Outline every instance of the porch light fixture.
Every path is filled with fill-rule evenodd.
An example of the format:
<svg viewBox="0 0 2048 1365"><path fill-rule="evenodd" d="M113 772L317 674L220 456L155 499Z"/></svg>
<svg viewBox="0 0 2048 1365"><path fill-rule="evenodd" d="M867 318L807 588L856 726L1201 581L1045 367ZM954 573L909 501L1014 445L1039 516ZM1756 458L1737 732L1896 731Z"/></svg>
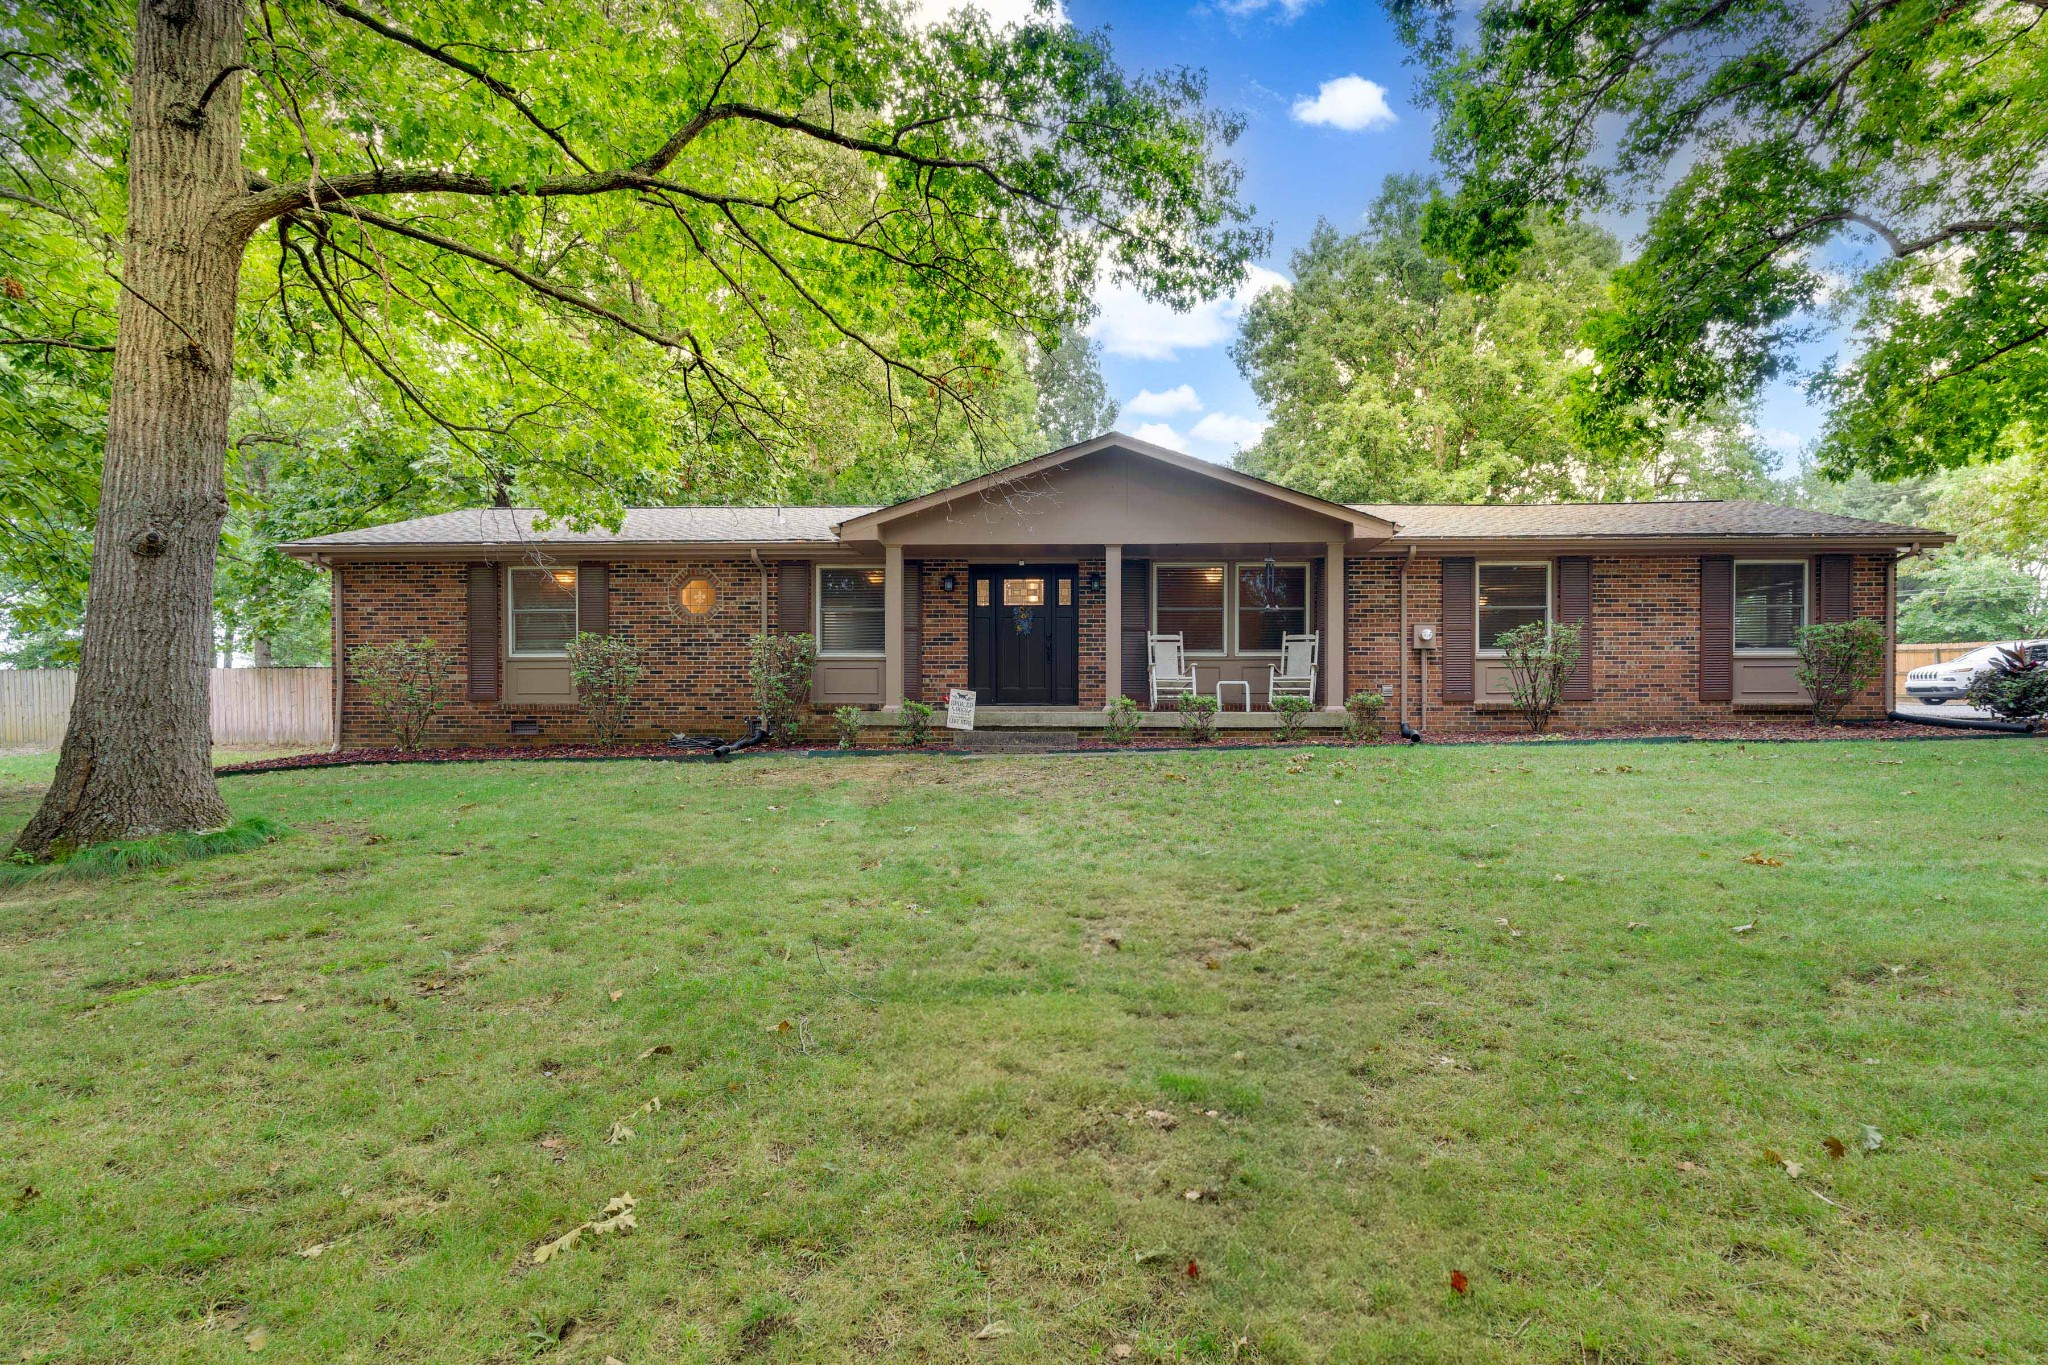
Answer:
<svg viewBox="0 0 2048 1365"><path fill-rule="evenodd" d="M716 605L717 594L715 586L705 578L691 578L679 590L679 601L684 611L694 616L701 616L710 612Z"/></svg>
<svg viewBox="0 0 2048 1365"><path fill-rule="evenodd" d="M943 592L950 594L957 590L958 582L956 575L947 572L940 580L940 587Z"/></svg>
<svg viewBox="0 0 2048 1365"><path fill-rule="evenodd" d="M1087 581L1087 586L1090 591L1101 591L1103 586L1103 575L1099 572L1090 572Z"/></svg>

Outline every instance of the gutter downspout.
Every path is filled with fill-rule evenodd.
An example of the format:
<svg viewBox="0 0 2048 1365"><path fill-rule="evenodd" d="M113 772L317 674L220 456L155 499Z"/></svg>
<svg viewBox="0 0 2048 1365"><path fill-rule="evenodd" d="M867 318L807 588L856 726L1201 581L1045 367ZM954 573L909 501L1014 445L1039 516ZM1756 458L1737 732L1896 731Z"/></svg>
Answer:
<svg viewBox="0 0 2048 1365"><path fill-rule="evenodd" d="M1400 661L1399 693L1400 725L1407 725L1409 718L1408 689L1409 670L1407 663L1409 647L1408 594L1408 572L1415 556L1415 545L1408 546L1408 555L1401 561L1399 571L1399 623L1397 641L1397 657Z"/></svg>

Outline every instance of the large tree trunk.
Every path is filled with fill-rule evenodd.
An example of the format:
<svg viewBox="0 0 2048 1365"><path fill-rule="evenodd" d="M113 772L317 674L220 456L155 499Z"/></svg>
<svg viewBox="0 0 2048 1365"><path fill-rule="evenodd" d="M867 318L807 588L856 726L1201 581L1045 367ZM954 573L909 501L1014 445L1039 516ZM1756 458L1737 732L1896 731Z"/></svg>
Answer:
<svg viewBox="0 0 2048 1365"><path fill-rule="evenodd" d="M224 469L238 270L245 239L226 210L242 193L239 74L223 75L243 58L243 0L138 0L131 115L128 222L107 438L76 695L53 786L16 846L37 857L95 841L224 826L230 819L210 771L209 685L213 568L226 507Z"/></svg>

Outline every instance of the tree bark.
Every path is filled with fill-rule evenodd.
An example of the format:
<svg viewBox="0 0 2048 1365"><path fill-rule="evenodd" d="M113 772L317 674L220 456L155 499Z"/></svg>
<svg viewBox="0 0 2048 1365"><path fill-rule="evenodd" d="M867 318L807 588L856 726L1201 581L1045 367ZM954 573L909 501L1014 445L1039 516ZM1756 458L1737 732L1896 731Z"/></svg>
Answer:
<svg viewBox="0 0 2048 1365"><path fill-rule="evenodd" d="M211 773L209 705L213 576L226 503L224 468L238 274L245 238L231 211L242 195L239 73L220 76L243 58L244 0L138 0L131 101L127 232L106 445L76 694L53 785L15 846L38 858L93 842L223 826L230 820Z"/></svg>

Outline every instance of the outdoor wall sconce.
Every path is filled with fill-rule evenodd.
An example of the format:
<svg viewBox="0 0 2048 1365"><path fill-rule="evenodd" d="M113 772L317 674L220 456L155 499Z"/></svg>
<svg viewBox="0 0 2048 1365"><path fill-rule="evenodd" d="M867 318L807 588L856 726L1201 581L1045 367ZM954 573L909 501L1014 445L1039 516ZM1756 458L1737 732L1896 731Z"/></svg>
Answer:
<svg viewBox="0 0 2048 1365"><path fill-rule="evenodd" d="M1090 572L1087 581L1087 585L1090 591L1100 591L1103 586L1103 575L1099 572Z"/></svg>
<svg viewBox="0 0 2048 1365"><path fill-rule="evenodd" d="M958 582L956 575L947 572L940 580L940 588L944 593L951 594L957 590Z"/></svg>
<svg viewBox="0 0 2048 1365"><path fill-rule="evenodd" d="M681 588L678 593L680 605L689 615L700 616L710 613L716 603L717 592L713 584L704 578L691 578Z"/></svg>

